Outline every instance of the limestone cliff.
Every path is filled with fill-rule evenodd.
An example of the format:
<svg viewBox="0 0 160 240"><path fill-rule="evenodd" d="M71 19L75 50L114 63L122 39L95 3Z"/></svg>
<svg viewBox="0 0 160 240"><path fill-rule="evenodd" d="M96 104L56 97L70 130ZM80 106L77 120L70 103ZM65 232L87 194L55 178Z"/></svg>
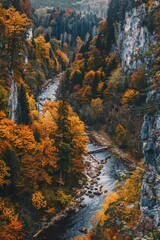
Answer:
<svg viewBox="0 0 160 240"><path fill-rule="evenodd" d="M135 70L139 66L143 64L148 72L153 64L155 55L146 56L145 53L151 45L153 46L156 42L157 29L155 29L153 25L149 30L149 22L146 21L148 14L152 15L151 11L154 12L154 8L158 9L160 5L159 1L153 1L153 7L146 6L146 1L126 1L118 0L114 1L112 0L110 4L108 15L108 20L114 25L114 33L112 37L113 42L112 47L114 51L119 53L123 70L127 74ZM144 117L144 120L141 132L141 136L143 143L143 150L145 170L141 194L141 201L142 221L144 225L148 223L153 226L160 227L160 110L160 88L157 86L154 90L149 90L146 101L146 109ZM148 75L148 86L153 85L153 77ZM159 86L160 79L156 79Z"/></svg>

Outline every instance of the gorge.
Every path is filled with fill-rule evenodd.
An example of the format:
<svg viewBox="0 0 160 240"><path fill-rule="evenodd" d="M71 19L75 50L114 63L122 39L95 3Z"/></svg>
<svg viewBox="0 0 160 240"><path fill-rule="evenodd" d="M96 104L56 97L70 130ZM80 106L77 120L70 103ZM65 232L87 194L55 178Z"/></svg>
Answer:
<svg viewBox="0 0 160 240"><path fill-rule="evenodd" d="M0 239L5 240L36 239L95 240L114 239L121 240L128 239L132 240L151 239L158 240L160 236L160 70L160 47L159 43L160 27L160 3L156 0L99 0L89 1L77 0L56 1L18 0L14 1L2 0L0 4L1 22L0 45L1 52L0 63L0 183ZM108 147L100 153L94 153L89 151L101 147Z"/></svg>

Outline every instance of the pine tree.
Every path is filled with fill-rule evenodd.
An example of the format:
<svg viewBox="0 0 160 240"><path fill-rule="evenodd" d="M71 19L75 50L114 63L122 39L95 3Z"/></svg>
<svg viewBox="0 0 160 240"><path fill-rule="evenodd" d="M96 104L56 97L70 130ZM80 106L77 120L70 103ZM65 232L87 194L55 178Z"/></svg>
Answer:
<svg viewBox="0 0 160 240"><path fill-rule="evenodd" d="M97 96L98 92L97 92L99 80L96 72L95 71L95 75L92 83L92 97L94 100Z"/></svg>
<svg viewBox="0 0 160 240"><path fill-rule="evenodd" d="M21 84L18 92L18 104L17 117L17 121L19 124L23 124L28 125L31 123L30 114L30 110L28 101L25 88L23 84Z"/></svg>
<svg viewBox="0 0 160 240"><path fill-rule="evenodd" d="M62 100L59 102L58 111L57 126L58 126L56 134L56 139L55 144L58 150L58 161L57 163L59 167L60 171L60 178L62 177L62 173L64 172L68 173L69 169L71 165L71 153L72 149L71 142L70 125L70 123L68 119L69 115L69 105L66 101Z"/></svg>

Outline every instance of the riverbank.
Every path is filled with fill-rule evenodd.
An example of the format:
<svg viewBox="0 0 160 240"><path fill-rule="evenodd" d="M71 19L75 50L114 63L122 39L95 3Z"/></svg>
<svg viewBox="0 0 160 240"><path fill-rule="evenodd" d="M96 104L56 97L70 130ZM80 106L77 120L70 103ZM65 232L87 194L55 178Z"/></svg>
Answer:
<svg viewBox="0 0 160 240"><path fill-rule="evenodd" d="M83 185L81 189L77 189L75 192L75 198L72 202L70 206L64 209L50 220L50 221L43 226L41 226L41 229L32 237L35 239L41 239L41 238L47 230L55 226L64 219L66 218L73 213L77 213L82 208L86 205L82 203L85 195L92 190L94 185L96 185L97 181L97 179L99 176L104 163L102 164L95 159L93 155L88 155L84 157L84 163L85 167L84 176L85 174L87 180L85 185ZM131 161L130 156L129 156L118 148L117 146L113 145L112 146L112 141L107 136L103 136L103 135L94 131L87 130L88 133L90 137L91 141L96 142L98 146L107 146L108 150L109 151L111 156L113 156L121 162L127 163ZM94 193L96 195L100 195L102 194L96 186L97 192L91 193L86 196L93 197L94 197ZM111 170L114 171L114 169Z"/></svg>
<svg viewBox="0 0 160 240"><path fill-rule="evenodd" d="M75 192L75 198L72 202L70 206L64 209L50 220L50 222L44 224L46 225L40 227L42 228L33 236L33 239L40 239L43 235L47 229L54 226L55 225L63 219L67 217L67 215L68 215L74 212L78 212L80 208L84 207L85 206L81 203L83 199L83 197L82 197L85 193L85 187L86 187L93 184L95 180L95 178L99 176L101 167L100 166L93 156L89 155L85 156L84 157L84 162L85 168L84 175L85 175L87 180L85 185L83 185L81 189L77 189Z"/></svg>
<svg viewBox="0 0 160 240"><path fill-rule="evenodd" d="M129 166L130 166L131 169L134 169L134 166L133 166L136 162L137 160L132 157L130 153L121 149L116 145L113 142L109 136L110 135L106 135L105 132L97 131L92 130L94 129L90 129L88 126L87 131L88 133L95 142L99 145L103 147L107 147L108 151L112 154L117 158L121 160Z"/></svg>

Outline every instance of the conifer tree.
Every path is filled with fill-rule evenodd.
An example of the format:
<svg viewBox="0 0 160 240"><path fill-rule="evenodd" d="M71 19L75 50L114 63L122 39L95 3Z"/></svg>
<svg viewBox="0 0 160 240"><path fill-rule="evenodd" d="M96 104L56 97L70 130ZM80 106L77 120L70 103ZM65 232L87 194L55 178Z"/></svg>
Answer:
<svg viewBox="0 0 160 240"><path fill-rule="evenodd" d="M18 92L18 104L17 117L17 121L19 124L23 124L28 125L31 123L30 114L30 110L28 101L25 88L23 84L21 84Z"/></svg>
<svg viewBox="0 0 160 240"><path fill-rule="evenodd" d="M99 81L96 71L95 74L92 84L92 97L94 100L97 96L98 92L97 91Z"/></svg>
<svg viewBox="0 0 160 240"><path fill-rule="evenodd" d="M71 165L71 153L72 149L71 144L71 135L69 129L70 131L70 123L68 119L69 115L69 105L65 100L61 100L59 103L58 110L57 126L58 126L56 134L56 139L55 144L58 150L58 159L57 163L59 167L60 171L60 178L62 178L63 171L64 172L68 173L68 172Z"/></svg>

